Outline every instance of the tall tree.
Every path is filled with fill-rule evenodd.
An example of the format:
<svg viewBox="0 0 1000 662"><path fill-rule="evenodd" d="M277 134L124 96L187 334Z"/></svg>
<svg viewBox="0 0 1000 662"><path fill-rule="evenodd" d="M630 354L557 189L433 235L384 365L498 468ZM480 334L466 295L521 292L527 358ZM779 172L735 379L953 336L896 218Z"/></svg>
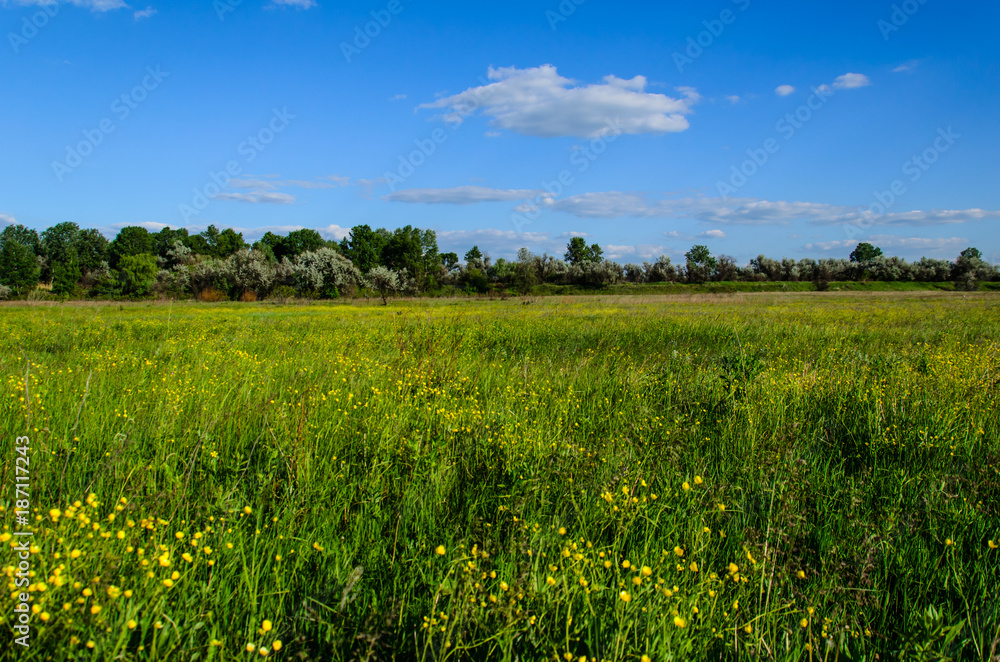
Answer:
<svg viewBox="0 0 1000 662"><path fill-rule="evenodd" d="M126 226L120 230L110 246L110 266L115 269L119 268L121 261L128 256L144 254L153 254L155 247L153 237L146 228L139 226Z"/></svg>
<svg viewBox="0 0 1000 662"><path fill-rule="evenodd" d="M704 282L711 278L715 270L717 263L716 258L712 257L710 252L706 245L695 245L685 254L687 270L688 280L695 283Z"/></svg>
<svg viewBox="0 0 1000 662"><path fill-rule="evenodd" d="M214 249L215 254L219 259L224 259L237 252L246 249L247 245L243 238L242 233L238 233L231 228L226 228L218 235Z"/></svg>
<svg viewBox="0 0 1000 662"><path fill-rule="evenodd" d="M341 241L340 247L342 253L348 257L362 273L367 273L380 263L382 252L387 239L385 231L381 228L375 232L367 225L357 225L352 228L349 235Z"/></svg>
<svg viewBox="0 0 1000 662"><path fill-rule="evenodd" d="M579 265L588 262L596 263L602 261L603 255L603 249L596 243L588 247L583 237L572 237L570 241L567 245L567 250L564 256L565 261L572 265Z"/></svg>
<svg viewBox="0 0 1000 662"><path fill-rule="evenodd" d="M76 223L68 222L63 222L49 228L41 233L41 249L46 261L42 271L41 278L47 282L51 279L53 265L61 262L65 262L67 258L67 252L74 243L79 233L79 228Z"/></svg>
<svg viewBox="0 0 1000 662"><path fill-rule="evenodd" d="M42 255L41 242L37 231L20 224L13 224L5 227L0 233L0 245L5 242L10 241L16 241L29 249L36 255Z"/></svg>
<svg viewBox="0 0 1000 662"><path fill-rule="evenodd" d="M40 267L38 257L30 248L14 240L4 240L0 246L0 284L6 285L19 294L25 294L36 286L40 277Z"/></svg>
<svg viewBox="0 0 1000 662"><path fill-rule="evenodd" d="M869 243L860 242L851 254L849 258L851 262L860 263L864 263L869 262L883 255L881 249Z"/></svg>
<svg viewBox="0 0 1000 662"><path fill-rule="evenodd" d="M109 260L110 243L105 236L95 229L87 229L79 232L73 246L83 274L91 273L100 267L101 263Z"/></svg>

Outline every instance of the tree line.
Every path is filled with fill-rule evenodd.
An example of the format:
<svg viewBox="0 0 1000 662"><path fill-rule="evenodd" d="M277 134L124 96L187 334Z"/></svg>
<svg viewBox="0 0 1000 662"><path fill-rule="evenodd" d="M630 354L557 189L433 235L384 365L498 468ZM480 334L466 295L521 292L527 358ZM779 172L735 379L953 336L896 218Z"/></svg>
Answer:
<svg viewBox="0 0 1000 662"><path fill-rule="evenodd" d="M1000 280L999 269L983 260L980 250L969 246L953 261L925 258L916 262L885 256L877 246L860 242L847 259L772 259L761 255L742 266L731 256L715 255L704 245L693 246L677 264L664 255L652 262L620 264L604 258L602 247L573 236L562 256L537 255L522 247L514 260L494 259L475 245L463 255L438 250L436 232L409 226L390 230L357 224L341 242L326 240L314 229L300 229L281 236L270 232L251 244L238 231L210 226L200 234L166 227L155 233L137 225L123 228L112 241L95 229L83 229L67 221L40 232L15 223L0 230L0 298L48 296L67 298L140 298L153 296L194 297L204 300L256 300L267 297L331 298L375 293L384 300L393 293L483 293L498 289L527 293L541 284L572 285L597 288L620 283L698 283L728 281L812 281L822 290L831 282L869 280L887 281L954 282L959 289L976 289L981 282Z"/></svg>

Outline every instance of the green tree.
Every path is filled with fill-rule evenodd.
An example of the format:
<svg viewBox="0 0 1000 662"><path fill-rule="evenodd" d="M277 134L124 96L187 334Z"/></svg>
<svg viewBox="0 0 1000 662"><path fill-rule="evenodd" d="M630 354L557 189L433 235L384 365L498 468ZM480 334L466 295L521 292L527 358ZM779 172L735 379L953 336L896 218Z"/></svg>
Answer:
<svg viewBox="0 0 1000 662"><path fill-rule="evenodd" d="M98 269L102 262L108 261L109 257L110 243L105 236L95 229L87 229L79 232L72 247L75 251L79 262L79 266L84 275L92 272Z"/></svg>
<svg viewBox="0 0 1000 662"><path fill-rule="evenodd" d="M144 254L152 254L155 249L154 238L145 227L137 226L126 226L121 229L110 245L110 266L118 270L124 257Z"/></svg>
<svg viewBox="0 0 1000 662"><path fill-rule="evenodd" d="M864 263L869 262L883 255L881 249L869 243L861 242L857 246L852 252L849 257L851 262L860 263Z"/></svg>
<svg viewBox="0 0 1000 662"><path fill-rule="evenodd" d="M79 289L79 283L82 276L82 272L76 250L72 245L67 251L65 259L54 264L52 268L52 290L53 294L69 297L77 296Z"/></svg>
<svg viewBox="0 0 1000 662"><path fill-rule="evenodd" d="M51 279L53 265L66 261L67 252L74 243L79 233L79 228L76 223L68 222L63 222L49 228L41 233L41 249L46 261L42 271L41 278L47 282Z"/></svg>
<svg viewBox="0 0 1000 662"><path fill-rule="evenodd" d="M969 247L960 252L959 259L965 258L971 260L982 260L982 255L979 249L973 247Z"/></svg>
<svg viewBox="0 0 1000 662"><path fill-rule="evenodd" d="M168 226L163 228L153 236L154 240L154 247L156 255L164 259L168 259L169 252L173 250L175 241L180 241L190 249L188 230L182 228L174 230Z"/></svg>
<svg viewBox="0 0 1000 662"><path fill-rule="evenodd" d="M709 280L712 276L717 265L717 260L711 254L707 246L701 245L695 245L685 254L688 278L689 282L699 283Z"/></svg>
<svg viewBox="0 0 1000 662"><path fill-rule="evenodd" d="M366 273L380 264L383 248L386 242L385 230L374 231L367 225L357 225L352 228L348 236L342 240L340 244L341 252L351 260L359 270Z"/></svg>
<svg viewBox="0 0 1000 662"><path fill-rule="evenodd" d="M464 258L467 265L475 264L482 261L483 255L477 245L474 245L470 250L465 253Z"/></svg>
<svg viewBox="0 0 1000 662"><path fill-rule="evenodd" d="M156 278L157 270L156 257L150 254L140 254L136 255L127 255L122 258L118 268L122 293L127 296L138 297L147 296L151 291Z"/></svg>
<svg viewBox="0 0 1000 662"><path fill-rule="evenodd" d="M449 273L453 271L459 266L459 259L456 253L452 252L440 254L441 263Z"/></svg>
<svg viewBox="0 0 1000 662"><path fill-rule="evenodd" d="M571 265L580 265L584 263L597 263L602 261L603 257L603 251L597 243L587 246L584 237L572 237L570 241L567 245L567 250L564 256L564 260Z"/></svg>
<svg viewBox="0 0 1000 662"><path fill-rule="evenodd" d="M4 240L0 246L0 283L12 289L18 294L25 294L38 284L40 276L40 267L37 255L28 247L14 240Z"/></svg>
<svg viewBox="0 0 1000 662"><path fill-rule="evenodd" d="M246 249L247 245L243 238L242 233L238 233L231 228L227 228L218 234L214 248L214 254L220 259L225 259L237 252Z"/></svg>
<svg viewBox="0 0 1000 662"><path fill-rule="evenodd" d="M400 289L400 282L398 274L384 266L379 265L373 268L367 275L368 284L374 290L380 294L384 305L387 305L387 298L390 293L394 293Z"/></svg>
<svg viewBox="0 0 1000 662"><path fill-rule="evenodd" d="M5 227L0 234L0 245L8 241L16 241L31 250L36 256L43 255L41 247L41 242L37 231L20 224L13 224Z"/></svg>

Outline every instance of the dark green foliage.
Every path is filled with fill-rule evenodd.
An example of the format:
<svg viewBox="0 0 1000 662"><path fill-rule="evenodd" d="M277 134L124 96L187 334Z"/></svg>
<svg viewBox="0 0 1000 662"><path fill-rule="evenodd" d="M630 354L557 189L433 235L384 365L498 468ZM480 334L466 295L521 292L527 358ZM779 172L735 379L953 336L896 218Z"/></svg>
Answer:
<svg viewBox="0 0 1000 662"><path fill-rule="evenodd" d="M144 254L152 254L155 249L153 236L144 227L136 226L128 226L121 229L115 239L111 242L110 251L110 266L115 269L119 268L124 257Z"/></svg>
<svg viewBox="0 0 1000 662"><path fill-rule="evenodd" d="M156 258L150 254L140 254L136 255L128 255L122 258L118 270L122 295L133 297L144 297L150 294L156 278L157 269Z"/></svg>
<svg viewBox="0 0 1000 662"><path fill-rule="evenodd" d="M10 288L19 295L25 294L36 286L39 280L41 270L35 253L29 248L15 240L5 240L0 247L0 283Z"/></svg>
<svg viewBox="0 0 1000 662"><path fill-rule="evenodd" d="M588 262L596 263L602 261L603 257L603 251L597 243L588 246L583 237L573 237L568 244L564 258L567 263L571 265L578 265Z"/></svg>
<svg viewBox="0 0 1000 662"><path fill-rule="evenodd" d="M883 255L881 249L869 243L860 242L851 254L849 258L851 262L862 263L870 262L876 258Z"/></svg>

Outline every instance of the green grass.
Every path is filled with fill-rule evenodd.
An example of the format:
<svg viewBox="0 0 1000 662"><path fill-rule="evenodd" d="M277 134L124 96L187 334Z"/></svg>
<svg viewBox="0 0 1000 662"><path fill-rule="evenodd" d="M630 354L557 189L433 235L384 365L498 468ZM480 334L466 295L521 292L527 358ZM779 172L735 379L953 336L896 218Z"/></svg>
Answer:
<svg viewBox="0 0 1000 662"><path fill-rule="evenodd" d="M1000 455L1000 301L995 294L761 294L680 298L612 296L503 301L419 300L377 305L174 304L5 306L0 317L0 365L6 381L2 398L4 541L12 546L16 434L31 437L30 487L34 529L32 646L17 659L257 659L262 647L279 659L676 659L988 659L1000 650L1000 548ZM15 552L2 558L11 588L0 599L0 631L13 633Z"/></svg>

